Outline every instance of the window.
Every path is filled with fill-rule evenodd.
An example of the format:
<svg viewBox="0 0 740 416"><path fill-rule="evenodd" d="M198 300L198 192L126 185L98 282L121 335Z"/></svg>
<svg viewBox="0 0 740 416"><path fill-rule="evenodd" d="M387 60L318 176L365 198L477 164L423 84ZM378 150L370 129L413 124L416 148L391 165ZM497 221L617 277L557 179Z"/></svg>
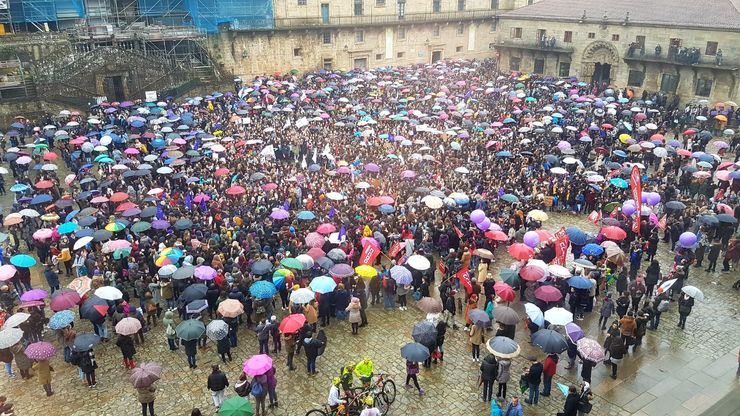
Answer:
<svg viewBox="0 0 740 416"><path fill-rule="evenodd" d="M620 35L618 34L612 34L612 41L616 42L619 41L620 37Z"/></svg>
<svg viewBox="0 0 740 416"><path fill-rule="evenodd" d="M397 39L400 40L405 40L406 38L406 28L405 28L402 27L397 29Z"/></svg>
<svg viewBox="0 0 740 416"><path fill-rule="evenodd" d="M433 0L432 9L433 13L437 13L441 12L441 0Z"/></svg>
<svg viewBox="0 0 740 416"><path fill-rule="evenodd" d="M496 32L497 28L497 20L495 19L491 21L490 28L490 32Z"/></svg>
<svg viewBox="0 0 740 416"><path fill-rule="evenodd" d="M639 49L644 49L646 40L645 36L636 36L636 40L635 42L639 45Z"/></svg>
<svg viewBox="0 0 740 416"><path fill-rule="evenodd" d="M527 5L532 5L534 4L534 0L527 0Z"/></svg>
<svg viewBox="0 0 740 416"><path fill-rule="evenodd" d="M644 72L635 70L630 70L629 72L628 79L628 83L626 83L630 86L634 86L641 87L643 83L644 79Z"/></svg>
<svg viewBox="0 0 740 416"><path fill-rule="evenodd" d="M406 1L404 0L398 0L398 19L400 20L404 20L405 16L405 11Z"/></svg>
<svg viewBox="0 0 740 416"><path fill-rule="evenodd" d="M307 5L307 0L297 0L297 5L299 6L303 6Z"/></svg>
<svg viewBox="0 0 740 416"><path fill-rule="evenodd" d="M332 37L331 32L323 32L322 35L323 40L323 44L331 44L332 42Z"/></svg>
<svg viewBox="0 0 740 416"><path fill-rule="evenodd" d="M544 59L540 58L536 58L534 61L534 67L533 72L537 74L541 74L544 73L544 67L545 63Z"/></svg>
<svg viewBox="0 0 740 416"><path fill-rule="evenodd" d="M678 76L673 74L663 74L662 76L660 90L661 92L670 93L674 93L676 92L679 80Z"/></svg>
<svg viewBox="0 0 740 416"><path fill-rule="evenodd" d="M564 33L563 42L566 43L572 43L572 38L573 32L571 31L565 31Z"/></svg>
<svg viewBox="0 0 740 416"><path fill-rule="evenodd" d="M493 43L489 43L488 45L488 49L490 50L494 50L495 48L495 43L491 42Z"/></svg>
<svg viewBox="0 0 740 416"><path fill-rule="evenodd" d="M364 9L363 0L354 0L354 15L357 16L362 16L364 13Z"/></svg>
<svg viewBox="0 0 740 416"><path fill-rule="evenodd" d="M293 51L293 56L296 57L300 57L301 55L301 48L294 48Z"/></svg>
<svg viewBox="0 0 740 416"><path fill-rule="evenodd" d="M457 3L457 10L459 11L463 11L465 10L466 2L465 0L458 0Z"/></svg>
<svg viewBox="0 0 740 416"><path fill-rule="evenodd" d="M683 41L679 38L671 38L669 41L669 47L673 46L674 47L680 47L682 42Z"/></svg>
<svg viewBox="0 0 740 416"><path fill-rule="evenodd" d="M397 58L403 58L405 54L404 52L398 52L397 54Z"/></svg>
<svg viewBox="0 0 740 416"><path fill-rule="evenodd" d="M710 95L713 83L713 80L699 79L698 78L696 86L695 95L708 97Z"/></svg>
<svg viewBox="0 0 740 416"><path fill-rule="evenodd" d="M457 30L457 34L459 35L463 35L465 31L465 26L462 24L458 24Z"/></svg>
<svg viewBox="0 0 740 416"><path fill-rule="evenodd" d="M375 57L376 60L382 60L383 58L383 54L376 54Z"/></svg>
<svg viewBox="0 0 740 416"><path fill-rule="evenodd" d="M588 38L590 39L594 39L595 37L595 32L589 32L588 34Z"/></svg>
<svg viewBox="0 0 740 416"><path fill-rule="evenodd" d="M439 37L440 35L440 27L439 25L435 25L433 28L433 36L435 37Z"/></svg>
<svg viewBox="0 0 740 416"><path fill-rule="evenodd" d="M358 43L363 43L364 41L364 31L356 31L355 34L355 42Z"/></svg>
<svg viewBox="0 0 740 416"><path fill-rule="evenodd" d="M522 37L522 28L520 27L513 27L515 28L511 28L511 38L517 39L521 39Z"/></svg>
<svg viewBox="0 0 740 416"><path fill-rule="evenodd" d="M333 62L331 58L324 58L323 61L323 69L328 71L332 70Z"/></svg>
<svg viewBox="0 0 740 416"><path fill-rule="evenodd" d="M510 70L514 71L518 71L520 69L521 59L520 57L510 57L509 61L510 65Z"/></svg>
<svg viewBox="0 0 740 416"><path fill-rule="evenodd" d="M566 77L570 75L570 62L561 62L559 65L559 71L558 75L561 77Z"/></svg>
<svg viewBox="0 0 740 416"><path fill-rule="evenodd" d="M491 10L497 10L499 7L499 0L491 0Z"/></svg>
<svg viewBox="0 0 740 416"><path fill-rule="evenodd" d="M376 0L376 7L385 7L386 5L386 1L384 0Z"/></svg>
<svg viewBox="0 0 740 416"><path fill-rule="evenodd" d="M456 52L462 52L463 47L461 46L457 46L456 48Z"/></svg>
<svg viewBox="0 0 740 416"><path fill-rule="evenodd" d="M716 55L718 47L718 42L712 41L708 41L706 45L706 47L705 54L713 56Z"/></svg>

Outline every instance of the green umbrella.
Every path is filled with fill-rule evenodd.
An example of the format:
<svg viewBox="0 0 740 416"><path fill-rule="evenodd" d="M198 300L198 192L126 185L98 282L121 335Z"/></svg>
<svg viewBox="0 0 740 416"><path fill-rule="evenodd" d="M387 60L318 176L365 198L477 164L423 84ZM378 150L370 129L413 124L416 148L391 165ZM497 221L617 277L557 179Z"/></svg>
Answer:
<svg viewBox="0 0 740 416"><path fill-rule="evenodd" d="M135 222L131 227L131 230L136 233L139 233L144 232L150 229L152 224L146 221Z"/></svg>
<svg viewBox="0 0 740 416"><path fill-rule="evenodd" d="M193 340L197 339L201 337L205 331L205 326L203 322L199 320L193 319L189 319L180 323L176 328L176 333L177 337L186 340Z"/></svg>
<svg viewBox="0 0 740 416"><path fill-rule="evenodd" d="M290 258L285 258L281 261L281 265L284 267L292 269L302 270L303 266L301 262L295 258L289 257Z"/></svg>
<svg viewBox="0 0 740 416"><path fill-rule="evenodd" d="M101 160L102 159L110 157L106 154L101 154L97 156L96 156L94 160L94 162L100 162Z"/></svg>
<svg viewBox="0 0 740 416"><path fill-rule="evenodd" d="M525 87L526 86L522 83L517 83L515 86L516 89L521 89Z"/></svg>
<svg viewBox="0 0 740 416"><path fill-rule="evenodd" d="M299 74L299 70L295 69L291 69L290 73L293 75L295 75Z"/></svg>
<svg viewBox="0 0 740 416"><path fill-rule="evenodd" d="M518 274L516 271L509 268L505 268L500 271L500 277L502 281L510 285L510 286L514 286L518 284L519 280Z"/></svg>
<svg viewBox="0 0 740 416"><path fill-rule="evenodd" d="M233 396L223 402L220 408L218 415L221 416L253 416L254 414L250 401L242 397L238 396Z"/></svg>
<svg viewBox="0 0 740 416"><path fill-rule="evenodd" d="M611 213L613 210L621 205L619 202L610 202L604 206L603 211L607 213Z"/></svg>
<svg viewBox="0 0 740 416"><path fill-rule="evenodd" d="M117 260L127 257L131 254L132 250L131 246L126 248L118 249L113 252L113 258Z"/></svg>

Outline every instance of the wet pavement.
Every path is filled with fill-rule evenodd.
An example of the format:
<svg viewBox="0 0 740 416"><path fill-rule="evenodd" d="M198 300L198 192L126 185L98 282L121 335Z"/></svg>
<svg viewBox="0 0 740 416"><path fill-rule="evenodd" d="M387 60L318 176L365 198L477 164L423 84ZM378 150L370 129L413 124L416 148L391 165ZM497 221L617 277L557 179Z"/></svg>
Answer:
<svg viewBox="0 0 740 416"><path fill-rule="evenodd" d="M675 304L663 314L659 330L647 332L642 346L624 358L616 380L609 378L610 370L602 364L593 369L592 386L595 396L591 415L642 415L700 415L733 390L737 396L739 383L736 374L740 336L738 329L739 293L730 287L740 276L737 272L709 273L693 267L688 282L703 290L707 300L696 304L683 331L676 327L678 317ZM267 414L291 416L302 415L316 403L325 403L331 380L343 365L368 357L374 359L376 370L392 374L398 388L397 398L391 407L389 415L430 415L465 416L490 414L489 404L482 402L477 384L479 364L473 362L469 355L466 332L449 329L445 344L445 361L429 370L421 369L419 380L426 393L423 397L402 387L405 375L405 363L399 354L400 347L411 340L410 332L414 322L425 316L413 307L408 310L387 312L376 304L368 310L369 326L361 328L359 336L351 336L349 323L333 321L327 331L329 342L324 355L317 360L318 375L306 376L304 355L296 359L297 371L287 371L284 351L274 357L278 375L279 408L270 410ZM41 415L50 411L60 415L111 415L137 414L141 410L135 392L127 380L129 372L123 368L120 352L112 342L95 348L98 361L97 388L91 390L78 377L77 368L63 362L60 354L52 361L54 397L46 398L37 380L8 379L4 373L0 378L0 391L14 402L17 415ZM205 384L212 364L221 363L213 344L198 352L198 369L188 369L184 352L168 350L163 326L159 325L146 334L145 345L137 347L136 361L153 361L163 364L164 374L159 382L155 407L156 415L187 415L197 406L206 414L216 414ZM241 371L243 361L259 350L254 332L241 327L238 348L232 351L235 360L222 366L233 385ZM542 352L528 344L528 335L519 326L516 336L523 353L513 362L509 398L513 392L529 355L545 356ZM541 398L538 406L524 406L524 415L553 415L562 410L564 399L553 383L552 396ZM544 226L553 232L562 226L577 225L588 231L596 230L583 216L556 213ZM567 360L563 353L554 382L578 385L579 369L564 370ZM602 342L605 336L597 327L597 316L595 311L579 322L588 336ZM511 263L504 250L498 250L494 271ZM659 258L664 269L670 266L672 257L661 244ZM92 331L89 321L76 324L78 332ZM706 415L722 415L718 409ZM227 397L235 394L230 386ZM46 336L50 341L54 334L47 332ZM39 284L37 273L33 283Z"/></svg>

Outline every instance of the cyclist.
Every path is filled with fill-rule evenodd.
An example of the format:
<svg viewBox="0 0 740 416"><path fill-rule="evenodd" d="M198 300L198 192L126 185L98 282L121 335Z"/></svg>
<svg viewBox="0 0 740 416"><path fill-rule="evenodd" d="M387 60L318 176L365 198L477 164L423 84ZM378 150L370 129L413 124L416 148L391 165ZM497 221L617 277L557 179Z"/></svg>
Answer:
<svg viewBox="0 0 740 416"><path fill-rule="evenodd" d="M340 392L339 387L341 383L341 379L339 377L335 377L332 381L327 401L333 415L339 414L338 409L346 403L346 400L340 399Z"/></svg>
<svg viewBox="0 0 740 416"><path fill-rule="evenodd" d="M374 407L374 401L373 397L369 396L363 400L364 408L360 414L360 416L381 416L380 410L376 407Z"/></svg>
<svg viewBox="0 0 740 416"><path fill-rule="evenodd" d="M373 376L374 370L374 366L373 362L369 358L365 358L354 367L354 371L360 378L362 385L363 389L369 389Z"/></svg>
<svg viewBox="0 0 740 416"><path fill-rule="evenodd" d="M341 385L344 392L345 396L352 397L352 389L354 381L353 380L353 374L355 371L355 365L351 363L342 368L340 376Z"/></svg>

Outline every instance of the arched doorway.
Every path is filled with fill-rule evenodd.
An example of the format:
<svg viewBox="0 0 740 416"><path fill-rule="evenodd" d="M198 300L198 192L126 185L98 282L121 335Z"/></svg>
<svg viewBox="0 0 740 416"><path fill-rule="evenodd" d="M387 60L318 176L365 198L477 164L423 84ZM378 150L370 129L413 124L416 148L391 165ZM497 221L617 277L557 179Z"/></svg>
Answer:
<svg viewBox="0 0 740 416"><path fill-rule="evenodd" d="M601 41L596 41L588 45L584 50L582 57L582 66L581 77L598 84L610 84L619 61L619 54L616 48L612 44Z"/></svg>

